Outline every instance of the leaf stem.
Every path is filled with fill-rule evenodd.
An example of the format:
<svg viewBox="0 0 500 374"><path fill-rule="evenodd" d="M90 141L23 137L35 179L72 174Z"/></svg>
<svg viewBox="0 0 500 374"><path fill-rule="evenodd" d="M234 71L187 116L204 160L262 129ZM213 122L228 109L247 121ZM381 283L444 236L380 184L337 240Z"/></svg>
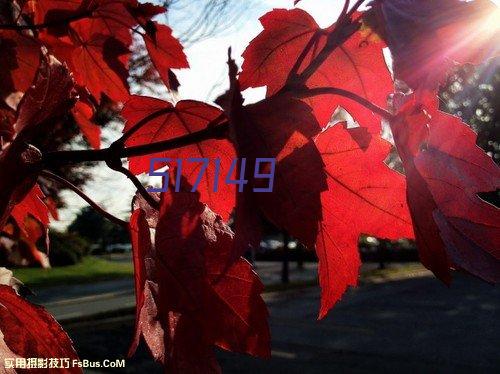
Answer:
<svg viewBox="0 0 500 374"><path fill-rule="evenodd" d="M159 210L160 206L159 202L153 198L135 175L128 169L121 165L115 165L111 166L108 162L108 166L114 170L121 173L127 177L134 185L139 193L153 209Z"/></svg>
<svg viewBox="0 0 500 374"><path fill-rule="evenodd" d="M353 34L362 26L359 22L352 22L348 21L341 27L335 27L334 31L328 35L326 43L323 48L303 71L298 76L300 81L305 83L316 71L331 54L335 49L341 45Z"/></svg>
<svg viewBox="0 0 500 374"><path fill-rule="evenodd" d="M110 221L125 228L128 228L128 223L111 214L103 209L81 190L69 181L64 178L57 175L51 172L46 170L41 170L40 175L49 179L57 182L73 191L91 206L95 210L104 217Z"/></svg>
<svg viewBox="0 0 500 374"><path fill-rule="evenodd" d="M327 94L336 95L342 96L355 101L373 112L388 120L392 119L393 115L388 111L382 108L368 100L352 92L342 89L334 87L319 87L315 88L309 88L297 91L293 91L294 95L299 98L305 98L314 96Z"/></svg>

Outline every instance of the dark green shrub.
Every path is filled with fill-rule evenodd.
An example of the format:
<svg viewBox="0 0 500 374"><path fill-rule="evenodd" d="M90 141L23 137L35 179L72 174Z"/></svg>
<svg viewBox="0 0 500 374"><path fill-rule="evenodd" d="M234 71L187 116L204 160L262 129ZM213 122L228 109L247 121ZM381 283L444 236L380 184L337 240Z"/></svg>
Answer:
<svg viewBox="0 0 500 374"><path fill-rule="evenodd" d="M52 266L63 266L75 264L81 261L82 257L89 254L90 247L88 242L84 239L77 235L72 233L66 233L51 231L49 235L50 241L49 259Z"/></svg>

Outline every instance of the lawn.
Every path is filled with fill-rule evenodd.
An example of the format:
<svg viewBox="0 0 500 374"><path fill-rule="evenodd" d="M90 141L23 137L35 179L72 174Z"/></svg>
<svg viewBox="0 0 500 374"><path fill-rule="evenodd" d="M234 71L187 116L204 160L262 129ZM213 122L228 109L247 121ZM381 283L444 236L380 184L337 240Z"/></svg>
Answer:
<svg viewBox="0 0 500 374"><path fill-rule="evenodd" d="M48 269L36 268L22 268L13 270L14 276L22 281L28 286L40 286L57 285L76 282L83 283L91 283L96 281L129 277L133 277L133 266L131 262L122 262L112 261L90 256L84 258L81 262L75 265L56 267Z"/></svg>

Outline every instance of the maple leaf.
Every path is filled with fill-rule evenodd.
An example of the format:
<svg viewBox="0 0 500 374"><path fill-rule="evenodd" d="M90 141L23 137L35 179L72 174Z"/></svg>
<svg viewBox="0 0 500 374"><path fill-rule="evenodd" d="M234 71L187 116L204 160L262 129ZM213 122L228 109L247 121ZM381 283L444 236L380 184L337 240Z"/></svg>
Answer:
<svg viewBox="0 0 500 374"><path fill-rule="evenodd" d="M150 233L146 214L140 209L135 211L131 220L131 227L136 273L136 288L139 292L137 300L142 307L138 312L140 332L145 338L154 357L175 372L220 372L211 346L215 345L235 352L244 352L263 357L269 357L269 336L266 307L260 296L263 287L248 262L241 258L228 267L228 261L231 254L233 234L220 217L199 201L199 194L188 192L162 194L160 216L156 229L155 244L151 245ZM164 338L162 344L149 344L158 341L159 336Z"/></svg>
<svg viewBox="0 0 500 374"><path fill-rule="evenodd" d="M478 64L499 53L500 37L498 18L499 8L489 0L462 1L458 0L444 0L439 2L428 0L375 0L372 5L372 9L367 15L368 22L386 40L392 54L395 76L405 82L413 89L420 87L432 90L442 83L450 69L456 64L472 63Z"/></svg>
<svg viewBox="0 0 500 374"><path fill-rule="evenodd" d="M10 353L5 351L5 346L17 356L28 358L32 357L43 358L66 358L78 360L78 357L74 349L70 339L60 326L48 312L43 308L30 303L21 297L17 295L12 287L4 285L0 285L0 330L3 336L4 349L1 349L0 354L6 356ZM58 369L59 372L68 373L81 373L81 369L76 367L67 369Z"/></svg>
<svg viewBox="0 0 500 374"><path fill-rule="evenodd" d="M91 146L95 149L99 149L101 142L100 135L101 137L101 128L97 125L92 122L91 119L93 116L93 112L90 106L83 102L80 101L75 104L75 106L72 111L76 122L78 125L81 131Z"/></svg>
<svg viewBox="0 0 500 374"><path fill-rule="evenodd" d="M138 346L141 336L143 336L154 358L162 362L164 359L164 352L162 352L164 331L160 322L160 318L156 304L156 300L153 295L157 288L154 270L154 257L150 230L145 211L138 207L131 216L129 226L133 251L133 257L136 301L135 335L129 349L128 356L131 357L135 352ZM158 216L156 216L154 222L151 222L153 229L156 225Z"/></svg>
<svg viewBox="0 0 500 374"><path fill-rule="evenodd" d="M233 61L229 61L232 87L222 102L230 116L234 134L234 141L239 157L276 157L275 187L272 193L261 194L243 193L244 198L237 199L235 224L237 244L240 230L246 230L237 226L240 219L245 225L254 220L256 206L272 222L300 241L310 249L316 249L320 260L319 275L322 288L322 301L319 317L323 317L348 287L357 284L359 266L358 241L361 234L366 234L393 239L413 236L411 221L405 199L405 181L403 176L387 167L384 162L390 150L390 144L363 128L347 129L340 125L333 126L318 134L320 127L309 106L291 97L292 93L279 93L258 103L243 107L235 75L236 68ZM256 245L260 240L260 233L256 231L249 233L243 231L242 242L235 250L246 249L248 244ZM249 187L254 183L250 176Z"/></svg>
<svg viewBox="0 0 500 374"><path fill-rule="evenodd" d="M39 186L35 185L32 190L28 193L22 201L13 208L11 215L17 224L20 230L19 241L18 245L23 259L27 259L31 263L38 263L44 268L50 268L50 263L47 255L38 249L37 244L38 240L47 234L49 222L49 211L47 206L44 201L45 196Z"/></svg>
<svg viewBox="0 0 500 374"><path fill-rule="evenodd" d="M131 0L88 0L82 1L54 0L42 1L26 2L35 4L28 10L24 10L33 13L34 24L44 24L48 26L41 32L59 37L63 37L71 34L74 26L84 24L88 25L97 33L115 37L125 44L130 44L131 38L129 29L137 24L137 20L131 13L139 15L149 13L135 1Z"/></svg>
<svg viewBox="0 0 500 374"><path fill-rule="evenodd" d="M73 41L74 45L74 49L71 56L71 60L76 80L80 85L87 87L92 94L99 98L102 92L114 100L119 101L126 101L129 97L128 87L126 80L128 76L127 65L130 52L127 45L115 37L104 34L96 33L90 23L81 23L72 26L78 34L78 39Z"/></svg>
<svg viewBox="0 0 500 374"><path fill-rule="evenodd" d="M286 230L293 236L299 238L312 249L315 241L315 234L321 211L319 204L319 193L326 188L322 162L311 138L321 130L309 107L305 104L288 96L277 96L246 107L234 108L231 113L231 122L234 132L234 142L239 158L246 158L246 178L248 182L243 192L238 192L235 224L237 253L242 254L249 245L258 246L261 238L256 226L248 223L259 222L257 217L259 210L276 225ZM266 182L254 178L255 163L257 158L276 158L275 180L272 192L266 193L254 193L253 189Z"/></svg>
<svg viewBox="0 0 500 374"><path fill-rule="evenodd" d="M407 194L421 260L425 266L432 270L439 278L448 283L451 282L450 267L463 269L487 281L495 283L499 281L500 267L500 225L500 210L479 198L478 193L497 190L500 186L500 171L491 158L475 145L477 135L458 118L439 111L436 104L426 107L427 115L420 104L416 106L414 98L410 98L400 110L395 120L390 123L397 148L403 162L408 182Z"/></svg>
<svg viewBox="0 0 500 374"><path fill-rule="evenodd" d="M2 102L0 102L0 153L6 145L12 140L15 133L14 129L15 117L15 111Z"/></svg>
<svg viewBox="0 0 500 374"><path fill-rule="evenodd" d="M158 112L156 117L133 133L126 141L126 145L131 146L148 144L181 136L205 129L208 126L215 126L223 121L224 117L221 110L208 104L196 101L188 100L179 101L175 106L168 102L150 97L134 96L126 103L121 115L126 121L124 132L129 131L141 120ZM149 171L151 158L165 157L175 159L183 159L183 173L191 184L195 183L203 163L197 162L189 162L187 158L208 158L211 163L216 159L220 159L219 187L217 192L213 192L213 184L216 176L215 167L209 166L199 186L202 200L227 219L234 206L234 193L232 188L225 183L223 179L229 171L235 153L231 143L226 140L208 140L200 143L169 151L161 152L144 156L130 158L129 169L136 174ZM157 168L163 166L158 163Z"/></svg>
<svg viewBox="0 0 500 374"><path fill-rule="evenodd" d="M43 145L48 141L52 130L60 120L70 109L74 102L74 82L67 68L50 55L42 54L41 63L33 84L23 97L18 106L15 128L17 135L15 139L0 155L0 227L3 227L6 221L15 205L22 201L33 187L36 180L36 165L41 161L41 153L32 143Z"/></svg>
<svg viewBox="0 0 500 374"><path fill-rule="evenodd" d="M147 33L143 35L147 50L150 58L165 85L169 88L176 85L171 81L172 79L170 69L175 68L188 68L189 65L181 44L177 39L173 37L171 29L167 26L152 22L148 24Z"/></svg>
<svg viewBox="0 0 500 374"><path fill-rule="evenodd" d="M55 124L51 123L56 119L64 116L74 103L75 99L74 81L67 67L52 56L42 51L42 59L35 78L33 84L20 101L18 108L15 129L18 134L16 138L21 138L26 141L30 137L47 132Z"/></svg>
<svg viewBox="0 0 500 374"><path fill-rule="evenodd" d="M10 360L19 358L21 357L17 355L11 351L5 342L4 337L2 332L0 330L0 372L4 374L15 374L16 370L12 367L13 368L6 368L5 365L6 359L10 359Z"/></svg>
<svg viewBox="0 0 500 374"><path fill-rule="evenodd" d="M239 79L242 89L267 85L267 96L273 96L288 83L293 88L294 81L321 52L331 37L335 35L335 24L326 29L321 29L308 13L300 9L275 9L260 18L264 30L252 41L243 54L244 61ZM361 29L354 33L341 45L334 49L317 69L304 83L308 88L334 87L350 91L382 107L386 105L387 97L393 90L392 80L384 60L382 52L384 44ZM380 121L367 109L349 99L339 96L323 95L305 100L313 109L317 119L322 126L326 125L337 107L341 106L348 110L357 120L367 126L373 127L374 132L380 132ZM308 52L303 54L308 47Z"/></svg>
<svg viewBox="0 0 500 374"><path fill-rule="evenodd" d="M20 203L16 205L12 211L12 216L16 221L20 227L24 226L25 219L30 215L32 216L45 226L49 225L48 209L44 202L45 196L39 186L35 185L32 189L24 198Z"/></svg>
<svg viewBox="0 0 500 374"><path fill-rule="evenodd" d="M317 233L316 250L319 260L319 277L322 290L320 318L324 317L329 309L338 301L348 286L357 286L360 262L358 244L360 235L365 234L388 239L413 238L412 224L405 196L406 186L404 176L389 168L384 162L391 147L389 143L379 137L371 136L361 128L348 129L341 123L327 129L317 136L315 141L325 166L325 172L327 176L328 190L321 193L321 205L322 209L321 220Z"/></svg>
<svg viewBox="0 0 500 374"><path fill-rule="evenodd" d="M0 77L2 84L0 87L0 93L5 97L12 93L19 91L24 92L27 90L32 82L39 64L40 44L32 37L14 31L0 30L0 65L2 68L0 71Z"/></svg>
<svg viewBox="0 0 500 374"><path fill-rule="evenodd" d="M283 87L295 63L307 44L311 42L319 43L315 39L319 39L320 29L314 19L306 12L300 9L287 10L283 9L275 9L259 18L264 30L252 40L242 55L244 61L239 79L242 90L251 87L267 86L267 95L272 95ZM312 56L308 55L309 61Z"/></svg>
<svg viewBox="0 0 500 374"><path fill-rule="evenodd" d="M257 247L261 238L259 213L263 213L279 227L289 231L291 235L301 238L306 245L314 246L316 227L320 215L319 193L326 188L325 178L322 169L323 164L311 139L320 131L320 127L308 105L292 97L288 94L274 96L252 105L244 106L240 90L240 84L236 79L237 67L229 55L229 70L230 88L227 93L220 97L217 101L225 110L231 122L231 139L234 144L239 158L247 158L245 178L248 182L243 192L237 192L235 218L235 255L239 256L251 246ZM276 158L274 189L269 193L252 193L253 187L262 187L253 174L257 158Z"/></svg>

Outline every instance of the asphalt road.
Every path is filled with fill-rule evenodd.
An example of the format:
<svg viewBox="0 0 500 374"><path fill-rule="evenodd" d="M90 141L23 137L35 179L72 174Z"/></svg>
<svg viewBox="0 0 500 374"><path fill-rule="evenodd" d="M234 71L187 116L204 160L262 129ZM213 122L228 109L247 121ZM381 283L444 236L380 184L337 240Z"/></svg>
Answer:
<svg viewBox="0 0 500 374"><path fill-rule="evenodd" d="M272 333L272 359L266 361L220 351L218 353L221 364L225 373L369 373L406 372L472 373L500 373L500 290L465 275L457 275L452 287L448 289L432 277L424 277L378 284L365 285L348 293L327 318L321 321L316 321L319 299L318 288L311 288L282 293L267 294L265 298L270 310L270 322ZM81 357L96 360L123 358L130 340L133 326L133 317L119 317L99 324L93 323L66 326L74 340ZM146 350L142 349L134 359L127 361L127 368L118 372L162 372L148 357Z"/></svg>
<svg viewBox="0 0 500 374"><path fill-rule="evenodd" d="M30 296L30 300L38 304L44 305L51 314L59 321L86 319L96 315L108 314L131 309L135 307L135 300L133 278L126 278L83 284L70 284L54 286L34 290L35 295ZM267 286L281 284L281 262L259 262L256 269L262 282ZM290 282L298 283L317 279L317 263L305 263L302 270L298 271L295 265L290 264ZM376 264L366 264L364 268L373 268Z"/></svg>

